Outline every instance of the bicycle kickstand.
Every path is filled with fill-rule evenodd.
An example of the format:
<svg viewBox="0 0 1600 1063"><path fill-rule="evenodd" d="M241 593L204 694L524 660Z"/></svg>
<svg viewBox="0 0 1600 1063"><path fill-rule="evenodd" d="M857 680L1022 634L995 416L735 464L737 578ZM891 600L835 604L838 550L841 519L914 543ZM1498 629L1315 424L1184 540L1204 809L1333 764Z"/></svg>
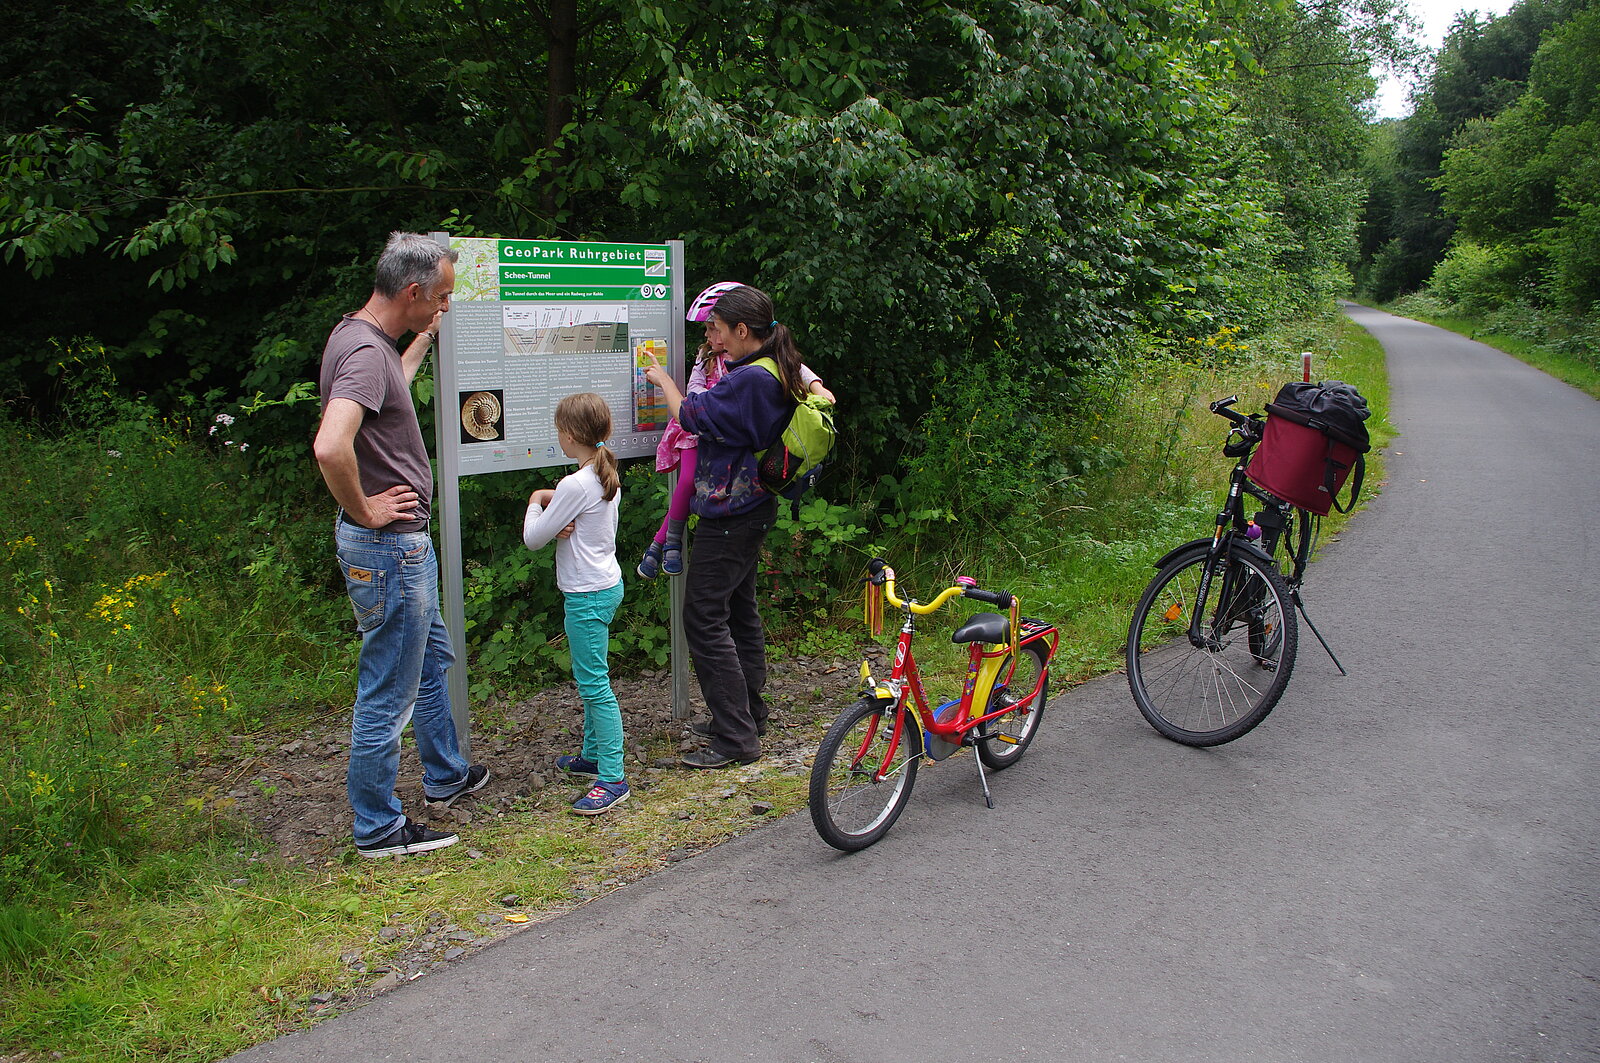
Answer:
<svg viewBox="0 0 1600 1063"><path fill-rule="evenodd" d="M1298 590L1292 592L1292 599L1300 614L1336 667L1342 675L1348 675L1329 645L1308 615Z"/></svg>
<svg viewBox="0 0 1600 1063"><path fill-rule="evenodd" d="M996 807L988 785L982 759L977 754L976 748L974 748L973 754L982 787L987 809L992 809Z"/></svg>

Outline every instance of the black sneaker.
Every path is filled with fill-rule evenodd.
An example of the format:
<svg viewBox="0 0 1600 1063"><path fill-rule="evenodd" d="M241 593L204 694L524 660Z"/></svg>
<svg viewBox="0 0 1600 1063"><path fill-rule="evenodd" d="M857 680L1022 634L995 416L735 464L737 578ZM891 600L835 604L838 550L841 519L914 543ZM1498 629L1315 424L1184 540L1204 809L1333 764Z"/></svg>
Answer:
<svg viewBox="0 0 1600 1063"><path fill-rule="evenodd" d="M443 797L425 797L427 803L449 807L460 797L480 790L488 782L489 774L487 767L483 765L472 765L469 769L467 778L455 792Z"/></svg>
<svg viewBox="0 0 1600 1063"><path fill-rule="evenodd" d="M752 754L735 756L722 753L709 746L684 755L679 761L683 766L699 769L712 769L723 768L735 763L750 764L760 759L761 755L759 751Z"/></svg>
<svg viewBox="0 0 1600 1063"><path fill-rule="evenodd" d="M361 856L369 858L420 853L442 848L455 844L459 839L457 834L434 831L407 818L403 825L384 838L374 842L356 845L356 850Z"/></svg>
<svg viewBox="0 0 1600 1063"><path fill-rule="evenodd" d="M688 730L697 737L709 739L715 737L715 733L712 729L710 720L697 720L690 724ZM756 723L756 731L759 736L764 736L767 732L767 720L761 720Z"/></svg>

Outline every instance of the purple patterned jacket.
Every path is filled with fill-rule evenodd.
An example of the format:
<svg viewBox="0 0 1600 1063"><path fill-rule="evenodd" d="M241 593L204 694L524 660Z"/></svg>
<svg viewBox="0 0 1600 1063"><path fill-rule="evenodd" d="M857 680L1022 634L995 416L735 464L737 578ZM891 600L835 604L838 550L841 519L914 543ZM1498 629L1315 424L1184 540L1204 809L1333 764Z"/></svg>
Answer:
<svg viewBox="0 0 1600 1063"><path fill-rule="evenodd" d="M683 428L699 437L692 512L704 517L726 517L747 513L774 495L760 484L755 452L767 449L778 440L795 406L775 376L761 368L750 368L752 357L728 364L726 375L709 391L684 396L678 416Z"/></svg>

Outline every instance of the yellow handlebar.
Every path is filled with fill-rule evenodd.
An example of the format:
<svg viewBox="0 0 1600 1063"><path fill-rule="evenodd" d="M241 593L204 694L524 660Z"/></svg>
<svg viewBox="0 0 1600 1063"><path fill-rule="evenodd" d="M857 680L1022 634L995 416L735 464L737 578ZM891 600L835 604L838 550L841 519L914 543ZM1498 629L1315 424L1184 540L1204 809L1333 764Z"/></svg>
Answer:
<svg viewBox="0 0 1600 1063"><path fill-rule="evenodd" d="M970 588L958 585L945 588L931 603L921 604L900 599L895 593L895 572L886 563L882 568L882 597L895 607L905 609L914 614L925 615L936 612L952 599L962 595ZM870 634L877 635L881 630L881 603L874 595L875 579L869 583L864 599L867 624ZM1021 623L1020 598L1012 593L1010 600L1008 629L1011 656L1015 658L1019 649Z"/></svg>
<svg viewBox="0 0 1600 1063"><path fill-rule="evenodd" d="M932 602L924 604L903 601L895 593L895 576L892 567L885 566L884 571L885 580L884 585L885 599L896 608L909 608L914 614L925 615L938 611L953 598L960 596L966 588L958 585L950 587L941 592Z"/></svg>

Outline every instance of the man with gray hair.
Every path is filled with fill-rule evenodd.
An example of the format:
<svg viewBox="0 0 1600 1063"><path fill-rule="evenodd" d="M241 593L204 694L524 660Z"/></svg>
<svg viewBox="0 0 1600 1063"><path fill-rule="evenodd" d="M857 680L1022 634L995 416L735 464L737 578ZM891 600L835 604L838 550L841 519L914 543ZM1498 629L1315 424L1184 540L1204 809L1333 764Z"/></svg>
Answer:
<svg viewBox="0 0 1600 1063"><path fill-rule="evenodd" d="M327 340L319 379L323 411L313 450L323 477L340 509L335 529L337 555L362 639L347 781L356 851L366 857L423 852L455 844L458 835L431 830L405 816L395 791L402 731L410 721L422 765L424 798L447 805L485 785L488 769L466 762L456 733L445 676L455 657L439 610L438 567L429 533L433 484L431 469L410 392L411 383L435 339L454 287L457 253L418 233L393 233L379 259L372 294L361 310L343 316ZM409 332L415 335L403 349L397 342Z"/></svg>

